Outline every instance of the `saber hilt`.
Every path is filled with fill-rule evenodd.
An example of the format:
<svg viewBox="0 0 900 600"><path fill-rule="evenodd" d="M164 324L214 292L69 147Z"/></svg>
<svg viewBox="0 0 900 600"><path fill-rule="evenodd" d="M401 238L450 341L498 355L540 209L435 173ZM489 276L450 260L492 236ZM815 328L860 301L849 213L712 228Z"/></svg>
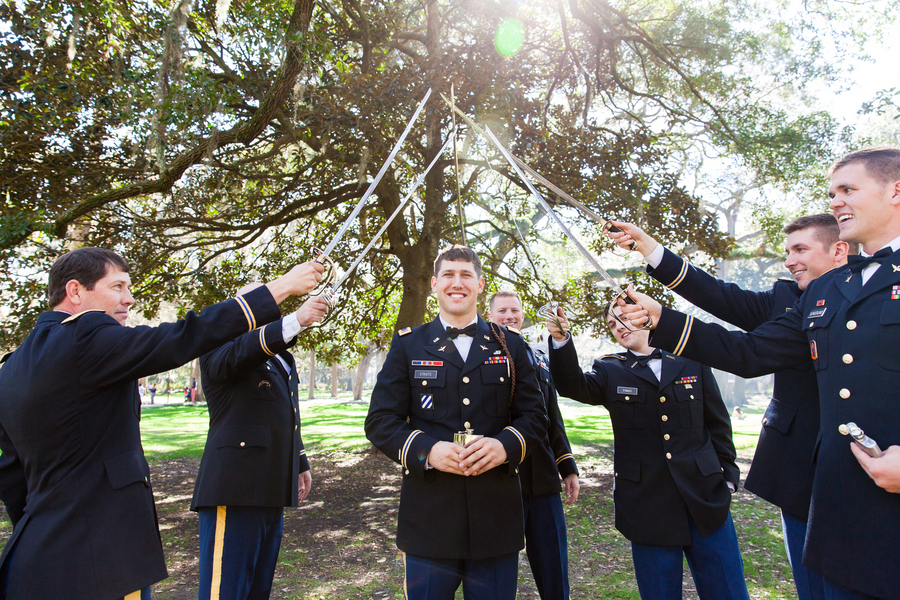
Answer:
<svg viewBox="0 0 900 600"><path fill-rule="evenodd" d="M557 311L561 306L559 302L555 301L551 301L540 307L537 312L538 316L546 321L550 321L556 325L563 334L567 333L563 326Z"/></svg>
<svg viewBox="0 0 900 600"><path fill-rule="evenodd" d="M883 455L882 451L874 440L865 434L865 432L853 422L839 425L838 430L843 435L849 435L854 442L865 452L870 456L877 459Z"/></svg>

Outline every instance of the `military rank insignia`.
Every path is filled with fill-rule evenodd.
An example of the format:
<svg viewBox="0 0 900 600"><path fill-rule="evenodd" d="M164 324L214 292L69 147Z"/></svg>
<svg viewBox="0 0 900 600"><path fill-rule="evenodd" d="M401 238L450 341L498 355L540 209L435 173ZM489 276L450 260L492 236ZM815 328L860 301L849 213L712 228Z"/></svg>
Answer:
<svg viewBox="0 0 900 600"><path fill-rule="evenodd" d="M421 395L421 405L423 409L429 410L433 410L433 395L430 394L426 395Z"/></svg>
<svg viewBox="0 0 900 600"><path fill-rule="evenodd" d="M697 376L686 376L679 379L674 383L679 384L689 384L696 383L697 381Z"/></svg>
<svg viewBox="0 0 900 600"><path fill-rule="evenodd" d="M900 285L896 285L892 287L891 294L891 299L893 300L900 299Z"/></svg>
<svg viewBox="0 0 900 600"><path fill-rule="evenodd" d="M505 364L509 362L506 356L493 356L484 361L484 364Z"/></svg>
<svg viewBox="0 0 900 600"><path fill-rule="evenodd" d="M813 360L817 360L817 348L816 341L812 340L810 343L811 359Z"/></svg>
<svg viewBox="0 0 900 600"><path fill-rule="evenodd" d="M402 329L397 333L401 336L407 335L407 334L411 333L412 329L408 327L403 329Z"/></svg>
<svg viewBox="0 0 900 600"><path fill-rule="evenodd" d="M411 361L411 366L443 366L443 361L432 361L416 360Z"/></svg>
<svg viewBox="0 0 900 600"><path fill-rule="evenodd" d="M819 307L820 307L825 305L825 301L824 299L816 301L816 306Z"/></svg>

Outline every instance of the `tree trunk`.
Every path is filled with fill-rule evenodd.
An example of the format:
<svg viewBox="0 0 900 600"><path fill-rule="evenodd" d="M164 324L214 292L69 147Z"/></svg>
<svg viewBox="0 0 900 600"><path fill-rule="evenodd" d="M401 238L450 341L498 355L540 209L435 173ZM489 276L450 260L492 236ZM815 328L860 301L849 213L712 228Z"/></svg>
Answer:
<svg viewBox="0 0 900 600"><path fill-rule="evenodd" d="M366 353L358 365L356 375L356 380L353 389L353 397L354 401L360 401L361 399L365 380L365 376L375 352L375 345L370 342L367 346Z"/></svg>
<svg viewBox="0 0 900 600"><path fill-rule="evenodd" d="M338 387L339 365L336 363L332 363L331 368L331 398L337 398L339 392Z"/></svg>
<svg viewBox="0 0 900 600"><path fill-rule="evenodd" d="M316 375L315 371L316 369L315 348L310 349L309 370L309 386L308 399L313 400L315 397L315 379Z"/></svg>
<svg viewBox="0 0 900 600"><path fill-rule="evenodd" d="M193 360L191 364L191 382L196 381L197 385L196 394L194 398L195 403L196 402L206 401L201 382L201 376L199 364L199 358Z"/></svg>

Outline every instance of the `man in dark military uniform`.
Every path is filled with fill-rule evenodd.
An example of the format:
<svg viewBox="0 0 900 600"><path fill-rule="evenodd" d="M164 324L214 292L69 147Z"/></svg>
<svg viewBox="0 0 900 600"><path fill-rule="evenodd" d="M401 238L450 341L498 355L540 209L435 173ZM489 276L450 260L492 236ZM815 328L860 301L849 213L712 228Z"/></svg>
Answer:
<svg viewBox="0 0 900 600"><path fill-rule="evenodd" d="M285 506L296 506L309 494L311 483L310 468L301 437L298 398L298 379L293 357L287 349L295 344L299 331L323 319L328 309L325 299L318 296L309 299L294 313L225 344L200 358L201 381L209 409L210 427L195 486L191 509L199 512L200 566L199 600L265 600L269 598L281 541ZM262 284L251 284L239 290L238 295L245 295Z"/></svg>
<svg viewBox="0 0 900 600"><path fill-rule="evenodd" d="M648 330L630 331L606 307L607 321L615 340L628 351L598 358L590 372L582 372L564 314L559 310L559 325L549 321L551 372L561 395L587 404L601 404L608 409L613 427L615 448L614 473L615 527L632 542L633 563L641 597L650 600L677 600L682 598L682 560L686 556L701 600L749 599L734 525L730 512L731 495L740 483L730 420L710 368L654 349L648 345Z"/></svg>
<svg viewBox="0 0 900 600"><path fill-rule="evenodd" d="M183 320L154 327L124 327L132 301L127 263L113 252L96 248L83 248L61 255L50 270L48 289L50 312L42 313L31 333L0 369L0 494L16 526L0 557L0 597L12 599L103 600L149 598L149 586L167 576L149 479L149 469L142 450L139 430L140 408L136 379L176 367L259 325L279 318L278 304L289 295L307 294L321 277L322 265L304 264L260 289L205 309L200 315L190 311Z"/></svg>
<svg viewBox="0 0 900 600"><path fill-rule="evenodd" d="M564 423L559 409L556 389L549 371L549 361L542 351L529 348L531 359L536 368L549 419L548 435L531 451L519 468L519 476L522 490L525 521L526 550L537 588L543 600L569 600L568 560L566 523L560 494L560 476L564 480L567 506L577 501L579 491L578 470L566 435ZM521 299L515 292L500 290L489 299L490 320L497 324L519 331L524 321Z"/></svg>
<svg viewBox="0 0 900 600"><path fill-rule="evenodd" d="M900 148L872 148L851 153L832 166L830 187L831 209L840 226L842 241L861 243L861 255L848 257L848 267L832 270L811 283L791 310L749 333L731 332L664 308L644 294L632 294L639 304L623 308L633 321L645 321L649 315L656 327L653 344L744 376L755 376L812 360L817 374L820 405L820 429L804 564L823 573L826 599L900 599L900 466L900 414L897 410L900 373L900 236ZM839 425L854 422L886 449L884 456L872 459L839 433Z"/></svg>
<svg viewBox="0 0 900 600"><path fill-rule="evenodd" d="M800 217L784 227L786 256L784 264L796 281L777 280L771 290L760 292L749 291L717 279L669 251L632 223L615 223L621 231L608 233L620 246L641 252L648 264L648 274L700 308L725 321L749 331L789 310L811 282L823 274L846 263L849 245L839 239L840 229L833 215L823 213ZM802 560L814 473L812 457L819 430L819 406L816 374L811 361L775 373L774 393L763 419L763 424L753 460L744 487L782 510L785 545L800 600L823 600L824 591L821 573L803 566Z"/></svg>
<svg viewBox="0 0 900 600"><path fill-rule="evenodd" d="M432 285L441 311L435 320L413 330L405 329L396 334L374 389L365 426L368 440L403 467L397 539L397 545L404 554L406 594L410 600L452 600L461 581L467 600L514 600L516 592L518 553L523 547L523 510L517 468L546 435L547 419L533 366L523 340L517 334L478 318L475 303L484 287L480 261L471 249L455 245L438 254ZM454 434L467 430L480 439L461 445L454 442Z"/></svg>

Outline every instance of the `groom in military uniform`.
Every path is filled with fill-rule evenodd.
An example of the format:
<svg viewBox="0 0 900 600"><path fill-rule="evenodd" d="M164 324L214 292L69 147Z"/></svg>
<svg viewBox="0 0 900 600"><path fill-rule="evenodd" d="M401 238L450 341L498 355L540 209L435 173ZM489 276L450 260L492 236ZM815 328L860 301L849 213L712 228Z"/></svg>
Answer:
<svg viewBox="0 0 900 600"><path fill-rule="evenodd" d="M472 249L454 245L438 254L431 285L439 300L439 317L413 330L406 328L396 334L373 392L365 427L368 440L403 468L397 540L404 557L407 599L414 600L451 600L461 582L466 600L514 600L516 593L518 553L524 546L523 510L517 468L530 449L546 436L547 419L535 372L525 344L518 334L477 317L476 302L484 287L480 261ZM453 440L461 430L478 439L460 445Z"/></svg>

